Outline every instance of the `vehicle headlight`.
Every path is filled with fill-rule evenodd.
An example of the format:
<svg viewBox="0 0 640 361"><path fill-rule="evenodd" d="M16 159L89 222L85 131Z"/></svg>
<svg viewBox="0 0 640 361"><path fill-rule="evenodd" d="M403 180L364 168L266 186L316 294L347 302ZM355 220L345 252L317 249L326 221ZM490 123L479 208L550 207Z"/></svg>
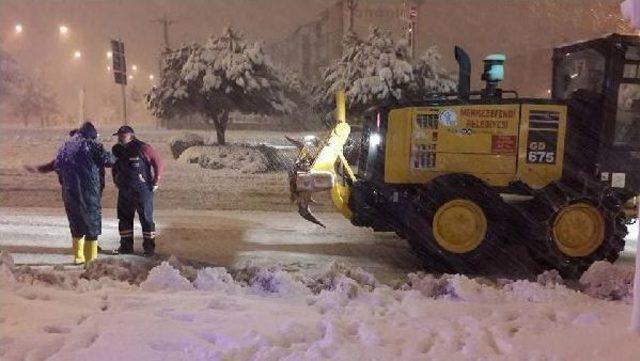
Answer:
<svg viewBox="0 0 640 361"><path fill-rule="evenodd" d="M376 147L381 143L382 139L379 133L372 133L369 138L369 145L372 147Z"/></svg>
<svg viewBox="0 0 640 361"><path fill-rule="evenodd" d="M304 137L304 144L308 146L313 146L317 145L318 141L317 137L314 135L308 135Z"/></svg>

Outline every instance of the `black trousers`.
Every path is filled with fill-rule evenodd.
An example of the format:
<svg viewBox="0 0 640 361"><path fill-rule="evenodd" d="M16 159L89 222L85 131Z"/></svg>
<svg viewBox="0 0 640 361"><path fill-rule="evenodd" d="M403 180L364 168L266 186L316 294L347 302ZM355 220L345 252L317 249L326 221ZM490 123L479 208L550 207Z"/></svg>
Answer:
<svg viewBox="0 0 640 361"><path fill-rule="evenodd" d="M143 232L143 247L145 251L154 251L155 247L155 224L153 220L153 192L145 185L138 187L127 187L119 188L117 207L117 214L119 222L119 228L121 248L129 252L133 252L133 238L134 234L133 230L134 216L137 211Z"/></svg>

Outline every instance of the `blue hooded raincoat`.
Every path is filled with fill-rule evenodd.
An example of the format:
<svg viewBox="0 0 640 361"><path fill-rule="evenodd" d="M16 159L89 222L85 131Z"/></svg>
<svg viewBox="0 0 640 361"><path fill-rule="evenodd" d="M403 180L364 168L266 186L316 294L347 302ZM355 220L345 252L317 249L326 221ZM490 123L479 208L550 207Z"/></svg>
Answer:
<svg viewBox="0 0 640 361"><path fill-rule="evenodd" d="M62 188L62 195L72 236L77 237L97 238L101 233L101 179L100 174L104 168L112 166L115 160L112 154L105 150L102 144L97 141L97 131L91 123L85 123L78 132L66 141L59 150L55 160L55 169L58 174Z"/></svg>

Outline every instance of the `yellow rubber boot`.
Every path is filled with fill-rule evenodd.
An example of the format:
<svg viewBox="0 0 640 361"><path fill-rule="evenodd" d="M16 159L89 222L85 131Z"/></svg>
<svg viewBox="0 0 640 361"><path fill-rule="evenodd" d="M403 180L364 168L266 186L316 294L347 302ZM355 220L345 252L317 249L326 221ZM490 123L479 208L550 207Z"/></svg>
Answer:
<svg viewBox="0 0 640 361"><path fill-rule="evenodd" d="M91 262L97 259L98 255L98 244L97 240L92 240L86 239L84 245L84 249L85 265L87 265Z"/></svg>
<svg viewBox="0 0 640 361"><path fill-rule="evenodd" d="M85 263L85 258L84 251L85 241L84 237L73 237L73 246L74 264L79 265Z"/></svg>

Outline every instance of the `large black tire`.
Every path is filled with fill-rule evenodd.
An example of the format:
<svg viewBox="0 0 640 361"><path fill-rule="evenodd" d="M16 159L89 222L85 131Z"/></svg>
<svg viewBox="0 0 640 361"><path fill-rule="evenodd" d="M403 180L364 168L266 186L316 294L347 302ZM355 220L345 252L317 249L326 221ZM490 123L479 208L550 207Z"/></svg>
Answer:
<svg viewBox="0 0 640 361"><path fill-rule="evenodd" d="M417 194L407 215L405 224L407 239L415 251L428 262L438 259L445 272L468 273L511 273L512 270L508 263L512 261L521 265L514 257L513 249L509 247L509 239L513 234L514 230L511 225L510 214L513 213L497 192L476 177L464 174L452 174L439 177L430 182ZM441 207L449 202L455 200L468 200L480 207L486 219L487 225L483 240L476 248L467 252L453 252L441 246L436 240L433 229L433 221L436 214Z"/></svg>
<svg viewBox="0 0 640 361"><path fill-rule="evenodd" d="M545 268L558 270L563 277L575 279L580 277L589 267L593 263L600 260L615 261L624 247L624 239L627 233L624 214L621 210L620 201L611 193L607 187L599 185L583 186L577 189L561 182L554 182L535 192L534 199L526 204L523 214L528 230L527 243L531 256L542 264ZM563 210L572 205L584 205L599 213L604 226L600 245L590 253L582 256L570 256L560 249L554 235L554 224Z"/></svg>

